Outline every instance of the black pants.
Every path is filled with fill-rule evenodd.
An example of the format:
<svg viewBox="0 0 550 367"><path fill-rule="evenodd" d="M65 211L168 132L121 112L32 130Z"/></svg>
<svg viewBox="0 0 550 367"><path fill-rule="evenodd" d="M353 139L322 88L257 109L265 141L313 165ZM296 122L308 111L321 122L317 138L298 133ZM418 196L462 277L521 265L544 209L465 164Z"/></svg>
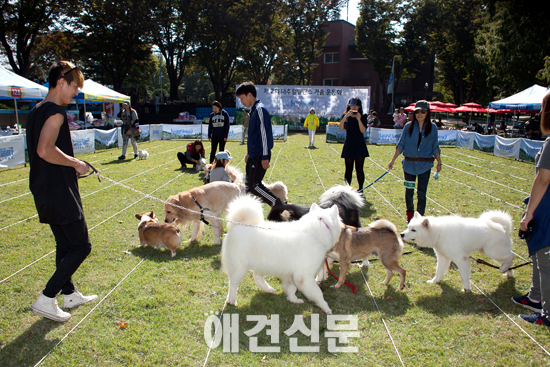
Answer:
<svg viewBox="0 0 550 367"><path fill-rule="evenodd" d="M85 219L83 219L64 225L50 225L56 241L56 270L48 282L43 292L45 296L53 298L60 292L65 295L73 293L76 289L72 281L72 276L90 253L91 251L91 245L88 233L87 225Z"/></svg>
<svg viewBox="0 0 550 367"><path fill-rule="evenodd" d="M265 175L266 171L262 165L262 156L257 156L248 159L246 166L246 185L247 193L249 192L259 197L263 201L272 207L274 205L276 198L274 194L268 189L263 185L262 180Z"/></svg>
<svg viewBox="0 0 550 367"><path fill-rule="evenodd" d="M177 157L180 162L182 167L186 167L186 164L191 164L195 167L196 163L187 159L187 155L181 152L177 152ZM197 153L198 154L192 155L192 159L198 160L202 157L199 156L201 155Z"/></svg>
<svg viewBox="0 0 550 367"><path fill-rule="evenodd" d="M345 180L349 186L351 184L353 168L355 164L356 177L358 182L359 190L363 188L365 178L364 171L364 164L365 158L364 157L360 158L345 158Z"/></svg>
<svg viewBox="0 0 550 367"><path fill-rule="evenodd" d="M417 211L423 216L425 212L427 187L430 179L431 170L430 170L417 176L404 172L405 181L409 181L413 182L417 181L416 187L417 195ZM406 207L409 212L414 211L414 189L410 188L406 188L405 193Z"/></svg>
<svg viewBox="0 0 550 367"><path fill-rule="evenodd" d="M219 152L224 151L226 142L224 137L216 137L212 136L211 139L212 147L211 145L210 162L211 163L214 161L218 146L219 144Z"/></svg>

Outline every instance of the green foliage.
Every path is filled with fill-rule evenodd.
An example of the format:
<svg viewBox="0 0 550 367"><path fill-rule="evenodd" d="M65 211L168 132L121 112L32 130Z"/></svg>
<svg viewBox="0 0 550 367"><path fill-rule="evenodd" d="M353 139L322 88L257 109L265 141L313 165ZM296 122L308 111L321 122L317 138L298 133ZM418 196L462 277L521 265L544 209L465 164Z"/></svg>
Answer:
<svg viewBox="0 0 550 367"><path fill-rule="evenodd" d="M550 12L550 4L546 0L535 4L527 4L521 0L502 0L500 1L490 1L491 6L488 11L483 28L478 37L477 41L479 58L486 64L489 71L488 83L493 89L496 97L503 97L520 91L536 83L543 84L544 80L545 57L550 56L550 43L546 41L550 38L550 26L547 17Z"/></svg>
<svg viewBox="0 0 550 367"><path fill-rule="evenodd" d="M81 60L91 74L96 74L103 83L112 84L115 90L120 91L123 84L128 75L137 64L150 61L151 45L150 35L154 27L150 15L150 3L138 0L119 0L104 2L99 2L90 0L83 3L83 11L79 20L77 35Z"/></svg>
<svg viewBox="0 0 550 367"><path fill-rule="evenodd" d="M74 7L78 10L78 2L71 0L51 0L33 1L17 0L13 1L7 0L2 0L0 3L0 13L2 17L0 24L0 43L3 48L4 54L14 72L22 76L27 77L31 66L31 53L35 47L35 43L40 35L53 31L60 25L55 22L63 22L64 18L70 11L66 10L67 7Z"/></svg>

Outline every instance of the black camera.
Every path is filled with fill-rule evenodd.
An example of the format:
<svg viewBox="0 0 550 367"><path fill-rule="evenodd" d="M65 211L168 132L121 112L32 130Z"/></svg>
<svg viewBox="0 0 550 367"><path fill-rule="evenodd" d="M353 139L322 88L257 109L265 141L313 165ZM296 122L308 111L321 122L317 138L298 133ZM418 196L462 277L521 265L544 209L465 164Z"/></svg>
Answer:
<svg viewBox="0 0 550 367"><path fill-rule="evenodd" d="M527 231L523 231L520 229L518 233L518 237L521 239L525 239L526 240L530 238L533 233L533 228L536 224L536 221L532 220L528 223L528 226Z"/></svg>

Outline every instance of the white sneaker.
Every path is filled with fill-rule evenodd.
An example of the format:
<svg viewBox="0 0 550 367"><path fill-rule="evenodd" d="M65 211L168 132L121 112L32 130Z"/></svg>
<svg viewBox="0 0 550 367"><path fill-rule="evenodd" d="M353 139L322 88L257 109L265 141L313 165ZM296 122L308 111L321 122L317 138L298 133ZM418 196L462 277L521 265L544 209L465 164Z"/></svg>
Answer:
<svg viewBox="0 0 550 367"><path fill-rule="evenodd" d="M86 303L96 300L98 297L97 295L85 296L84 296L79 292L75 290L72 294L68 295L63 295L63 301L62 308L65 309L71 309L79 306Z"/></svg>
<svg viewBox="0 0 550 367"><path fill-rule="evenodd" d="M62 322L68 321L71 317L71 314L63 311L58 307L57 298L50 298L42 294L41 294L31 307L31 311L39 315L52 320Z"/></svg>

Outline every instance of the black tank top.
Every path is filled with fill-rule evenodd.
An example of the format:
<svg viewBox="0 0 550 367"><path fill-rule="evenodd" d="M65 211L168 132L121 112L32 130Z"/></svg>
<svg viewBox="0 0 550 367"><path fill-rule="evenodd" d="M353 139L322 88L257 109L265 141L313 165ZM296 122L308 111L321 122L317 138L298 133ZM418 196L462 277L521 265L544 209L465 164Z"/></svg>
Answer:
<svg viewBox="0 0 550 367"><path fill-rule="evenodd" d="M48 118L60 113L64 119L55 144L61 151L74 158L72 142L65 110L60 106L52 102L44 102L31 110L27 119L26 136L30 167L29 185L34 198L40 222L57 225L64 225L84 218L82 204L79 192L76 172L74 168L48 163L37 155L37 147L41 131Z"/></svg>

